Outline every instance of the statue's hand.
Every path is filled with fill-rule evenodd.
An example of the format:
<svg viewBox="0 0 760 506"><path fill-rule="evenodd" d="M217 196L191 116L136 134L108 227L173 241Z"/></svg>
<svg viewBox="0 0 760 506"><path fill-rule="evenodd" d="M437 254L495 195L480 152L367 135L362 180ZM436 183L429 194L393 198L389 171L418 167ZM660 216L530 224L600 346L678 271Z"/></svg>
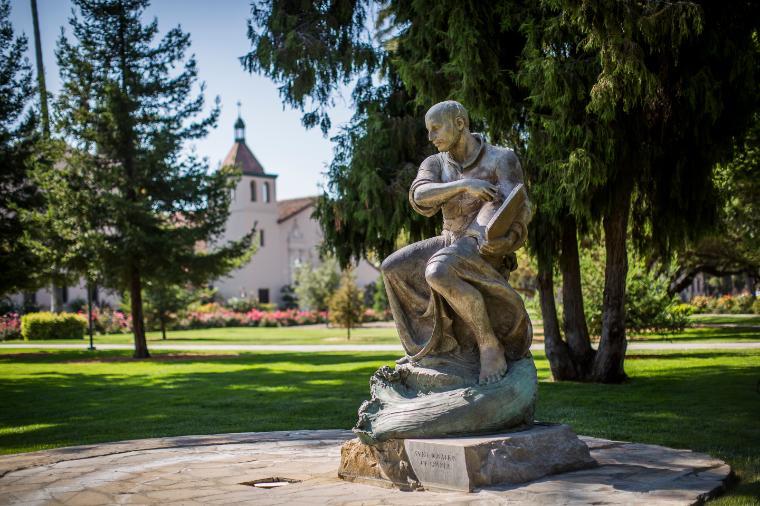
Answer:
<svg viewBox="0 0 760 506"><path fill-rule="evenodd" d="M499 257L511 252L516 238L514 234L511 232L506 236L501 238L489 240L482 243L479 250L482 256Z"/></svg>
<svg viewBox="0 0 760 506"><path fill-rule="evenodd" d="M497 186L492 184L487 181L479 179L463 179L459 181L464 187L466 192L484 201L493 201L498 194L499 190Z"/></svg>
<svg viewBox="0 0 760 506"><path fill-rule="evenodd" d="M500 238L488 240L481 244L479 250L481 255L494 257L503 256L514 251L520 247L520 235L518 227L511 227L506 236Z"/></svg>

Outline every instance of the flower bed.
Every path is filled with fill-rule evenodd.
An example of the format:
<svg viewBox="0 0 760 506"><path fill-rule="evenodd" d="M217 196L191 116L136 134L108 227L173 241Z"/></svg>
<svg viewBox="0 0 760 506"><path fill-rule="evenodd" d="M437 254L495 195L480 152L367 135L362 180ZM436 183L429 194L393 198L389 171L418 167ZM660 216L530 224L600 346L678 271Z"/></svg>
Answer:
<svg viewBox="0 0 760 506"><path fill-rule="evenodd" d="M255 309L245 312L236 312L214 303L194 307L177 315L169 326L169 330L183 330L220 327L284 327L328 323L328 315L327 311L306 311L295 309L267 311ZM93 311L93 325L96 332L102 334L132 333L131 316L118 310L95 307ZM21 339L19 314L14 313L0 315L0 340ZM368 308L363 314L363 322L383 321L390 319L390 311L378 312ZM84 311L76 313L86 319L88 314Z"/></svg>
<svg viewBox="0 0 760 506"><path fill-rule="evenodd" d="M754 298L747 292L736 295L723 295L718 297L702 296L694 296L688 304L695 308L695 312L700 313L733 314L750 314L748 313L760 314L760 299Z"/></svg>
<svg viewBox="0 0 760 506"><path fill-rule="evenodd" d="M21 339L21 320L19 314L15 313L9 313L4 315L0 315L0 340Z"/></svg>
<svg viewBox="0 0 760 506"><path fill-rule="evenodd" d="M238 326L261 327L285 327L290 326L323 323L327 322L327 312L303 311L295 309L287 310L265 311L254 309L244 313L231 311L222 307L217 307L211 310L190 311L179 317L173 327L177 329L185 329Z"/></svg>

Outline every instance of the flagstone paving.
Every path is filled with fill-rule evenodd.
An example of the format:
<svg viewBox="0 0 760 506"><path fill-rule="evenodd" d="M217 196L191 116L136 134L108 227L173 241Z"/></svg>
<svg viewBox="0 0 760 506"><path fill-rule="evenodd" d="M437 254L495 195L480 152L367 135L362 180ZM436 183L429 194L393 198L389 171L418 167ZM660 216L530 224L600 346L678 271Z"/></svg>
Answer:
<svg viewBox="0 0 760 506"><path fill-rule="evenodd" d="M729 465L708 455L656 446L583 437L600 467L552 476L526 484L489 487L469 494L461 492L406 492L341 481L337 476L341 444L354 435L344 429L170 437L66 448L0 457L0 504L60 504L83 505L120 504L176 504L359 505L456 504L469 505L510 504L665 504L670 505L693 504L719 492L731 473ZM299 482L271 489L253 487L244 483L273 478L288 478Z"/></svg>

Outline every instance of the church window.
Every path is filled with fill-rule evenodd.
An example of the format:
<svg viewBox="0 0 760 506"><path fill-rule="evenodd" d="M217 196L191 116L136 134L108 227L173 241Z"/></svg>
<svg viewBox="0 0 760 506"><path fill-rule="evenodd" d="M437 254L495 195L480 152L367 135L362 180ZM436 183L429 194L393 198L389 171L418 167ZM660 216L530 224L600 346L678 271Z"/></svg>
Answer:
<svg viewBox="0 0 760 506"><path fill-rule="evenodd" d="M263 198L264 202L271 202L271 198L270 187L269 181L264 183L263 192Z"/></svg>
<svg viewBox="0 0 760 506"><path fill-rule="evenodd" d="M257 197L256 192L257 194L256 182L251 180L250 184L251 196L251 201L253 202L257 201Z"/></svg>
<svg viewBox="0 0 760 506"><path fill-rule="evenodd" d="M261 288L259 289L258 290L258 300L260 304L268 304L270 301L269 293L269 289L265 288Z"/></svg>

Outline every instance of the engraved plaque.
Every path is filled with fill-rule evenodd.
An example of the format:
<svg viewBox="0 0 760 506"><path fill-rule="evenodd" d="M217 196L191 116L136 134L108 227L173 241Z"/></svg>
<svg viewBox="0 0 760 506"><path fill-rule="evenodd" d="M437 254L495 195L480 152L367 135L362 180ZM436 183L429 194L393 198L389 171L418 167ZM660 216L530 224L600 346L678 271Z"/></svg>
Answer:
<svg viewBox="0 0 760 506"><path fill-rule="evenodd" d="M446 440L442 440L443 444L432 443L428 440L414 440L408 439L404 441L405 449L413 470L422 485L426 488L441 488L467 491L471 490L470 481L465 460L465 447L458 445L445 444Z"/></svg>

